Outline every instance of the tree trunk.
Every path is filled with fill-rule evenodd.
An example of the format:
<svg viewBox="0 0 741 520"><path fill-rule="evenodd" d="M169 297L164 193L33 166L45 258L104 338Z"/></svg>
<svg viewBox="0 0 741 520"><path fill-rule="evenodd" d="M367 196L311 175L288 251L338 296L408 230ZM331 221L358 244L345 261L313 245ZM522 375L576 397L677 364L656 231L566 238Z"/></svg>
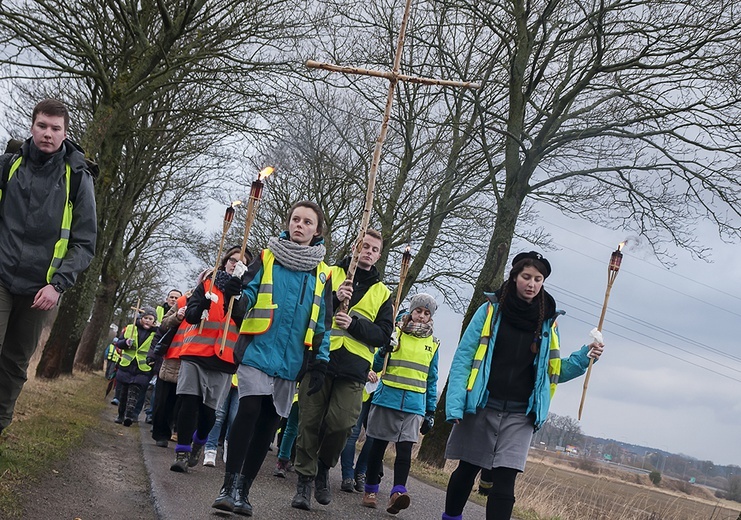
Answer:
<svg viewBox="0 0 741 520"><path fill-rule="evenodd" d="M45 346L36 371L36 376L41 378L52 379L62 374L71 374L73 361L92 302L94 288L97 283L97 276L88 269L79 276L76 284L66 292L50 334Z"/></svg>
<svg viewBox="0 0 741 520"><path fill-rule="evenodd" d="M96 370L95 361L98 348L102 338L107 336L114 311L117 290L119 286L118 281L104 275L93 306L92 316L83 333L74 361L74 369L86 371Z"/></svg>

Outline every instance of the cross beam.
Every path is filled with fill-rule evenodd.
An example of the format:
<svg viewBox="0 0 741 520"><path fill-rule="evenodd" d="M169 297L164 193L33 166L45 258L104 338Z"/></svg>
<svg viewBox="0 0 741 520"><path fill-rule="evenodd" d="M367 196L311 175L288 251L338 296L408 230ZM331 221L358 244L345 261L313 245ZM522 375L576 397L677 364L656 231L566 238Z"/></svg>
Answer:
<svg viewBox="0 0 741 520"><path fill-rule="evenodd" d="M392 71L383 71L322 63L312 60L306 62L306 67L319 69L347 74L373 76L387 79L389 83L387 99L380 130L375 146L369 175L364 208L357 240L353 250L353 255L347 273L347 279L352 280L356 270L361 248L369 223L377 175L383 144L386 138L395 89L399 81L420 84L457 87L477 89L481 86L476 83L404 75L400 73L400 66L408 22L410 15L412 0L407 0L398 36L393 67ZM347 302L343 302L342 310L347 311Z"/></svg>

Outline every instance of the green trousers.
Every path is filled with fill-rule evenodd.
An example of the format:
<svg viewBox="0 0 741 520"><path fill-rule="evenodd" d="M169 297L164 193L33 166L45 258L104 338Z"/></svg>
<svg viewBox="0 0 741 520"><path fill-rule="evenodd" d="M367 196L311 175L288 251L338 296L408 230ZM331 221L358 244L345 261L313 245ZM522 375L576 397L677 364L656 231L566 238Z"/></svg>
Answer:
<svg viewBox="0 0 741 520"><path fill-rule="evenodd" d="M337 463L353 427L361 411L363 383L342 379L326 378L323 387L316 393L310 396L305 395L309 387L310 374L308 372L299 386L299 425L296 446L295 470L299 475L315 477L317 473L317 465L319 460L328 468L334 467Z"/></svg>

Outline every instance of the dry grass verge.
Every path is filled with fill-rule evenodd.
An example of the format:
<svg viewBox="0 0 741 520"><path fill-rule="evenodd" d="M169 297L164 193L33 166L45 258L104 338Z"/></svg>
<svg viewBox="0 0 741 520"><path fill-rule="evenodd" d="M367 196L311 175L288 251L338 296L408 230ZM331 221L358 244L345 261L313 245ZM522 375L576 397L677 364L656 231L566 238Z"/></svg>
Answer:
<svg viewBox="0 0 741 520"><path fill-rule="evenodd" d="M39 474L50 462L64 459L72 449L79 446L87 429L95 426L106 403L102 398L105 386L101 374L76 374L50 381L34 379L27 382L17 402L13 423L5 430L0 438L0 518L16 517L20 511L18 488L36 480Z"/></svg>

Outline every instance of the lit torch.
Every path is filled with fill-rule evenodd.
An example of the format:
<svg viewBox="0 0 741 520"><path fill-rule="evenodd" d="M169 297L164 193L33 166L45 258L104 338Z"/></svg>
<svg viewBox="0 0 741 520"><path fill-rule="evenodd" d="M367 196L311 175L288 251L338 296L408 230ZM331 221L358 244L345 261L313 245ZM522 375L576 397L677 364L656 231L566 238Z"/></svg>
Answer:
<svg viewBox="0 0 741 520"><path fill-rule="evenodd" d="M601 332L603 325L609 298L612 286L615 280L620 268L623 255L620 250L625 246L626 241L619 243L616 250L611 255L608 267L608 280L601 313L598 325L597 330ZM590 357L589 362L584 381L582 394L578 414L578 418L580 421L582 413L594 359Z"/></svg>
<svg viewBox="0 0 741 520"><path fill-rule="evenodd" d="M231 203L226 209L224 217L222 233L214 268L212 272L211 281L209 291L214 287L217 269L218 269L225 240L234 217L235 213L235 207L242 202L238 200ZM199 327L199 334L202 332L205 321L205 317L201 319Z"/></svg>
<svg viewBox="0 0 741 520"><path fill-rule="evenodd" d="M259 172L257 179L252 182L247 205L247 213L245 221L245 228L240 253L240 259L244 258L247 247L247 242L252 225L256 217L257 209L262 196L264 185L264 180L275 171L274 167L268 166ZM220 353L223 353L226 342L229 324L231 314L236 297L232 296L230 300L227 312L221 345Z"/></svg>
<svg viewBox="0 0 741 520"><path fill-rule="evenodd" d="M402 255L399 279L396 296L393 309L393 315L395 320L399 310L402 297L403 288L407 275L412 257L410 250L412 245L408 244L405 249ZM384 362L381 377L385 374L389 357L387 353L384 357Z"/></svg>

